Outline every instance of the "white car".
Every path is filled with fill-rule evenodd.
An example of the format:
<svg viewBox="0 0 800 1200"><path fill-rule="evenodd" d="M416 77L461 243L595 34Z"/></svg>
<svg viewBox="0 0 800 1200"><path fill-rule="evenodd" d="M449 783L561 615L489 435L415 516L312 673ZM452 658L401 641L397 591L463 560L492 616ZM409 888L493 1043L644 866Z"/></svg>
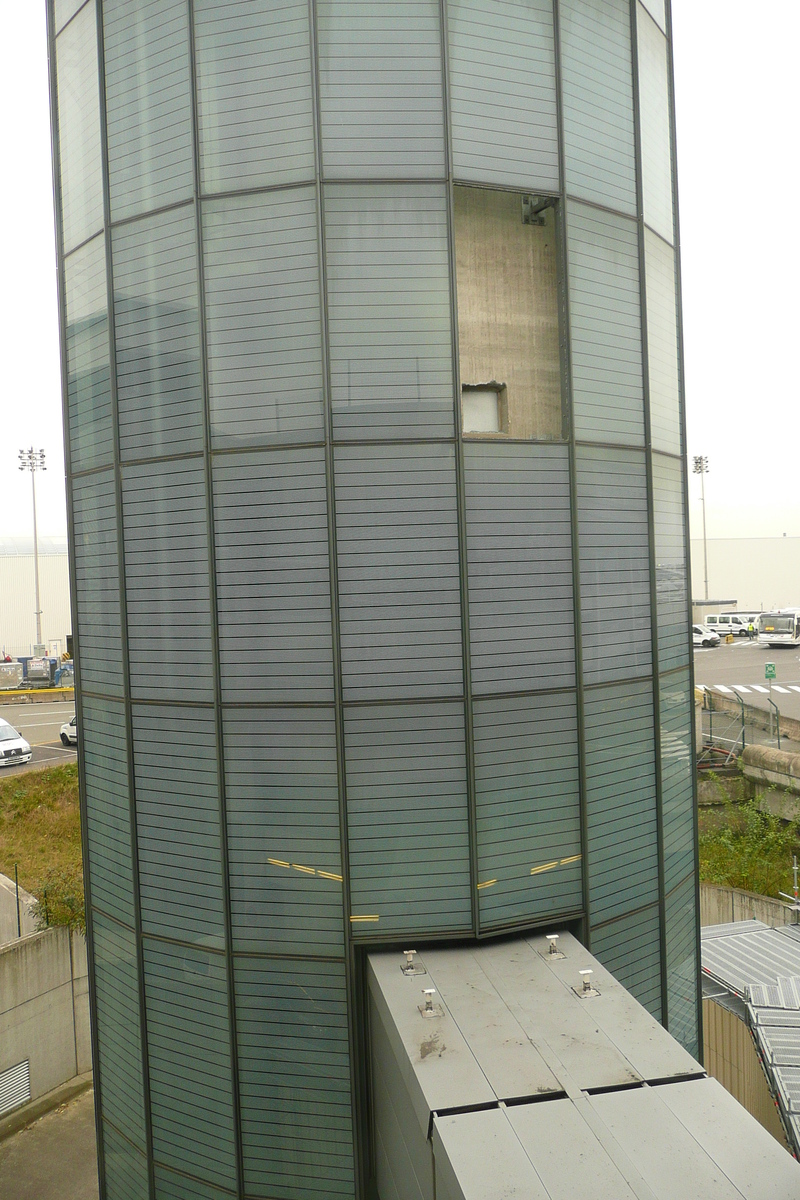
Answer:
<svg viewBox="0 0 800 1200"><path fill-rule="evenodd" d="M720 635L706 626L696 624L692 626L693 640L693 647L706 647L719 646L720 642Z"/></svg>
<svg viewBox="0 0 800 1200"><path fill-rule="evenodd" d="M78 737L77 730L77 717L75 714L70 721L63 724L60 731L60 736L62 743L66 746L72 744L77 744Z"/></svg>
<svg viewBox="0 0 800 1200"><path fill-rule="evenodd" d="M31 746L19 733L14 727L0 717L0 766L8 766L30 762L32 755Z"/></svg>

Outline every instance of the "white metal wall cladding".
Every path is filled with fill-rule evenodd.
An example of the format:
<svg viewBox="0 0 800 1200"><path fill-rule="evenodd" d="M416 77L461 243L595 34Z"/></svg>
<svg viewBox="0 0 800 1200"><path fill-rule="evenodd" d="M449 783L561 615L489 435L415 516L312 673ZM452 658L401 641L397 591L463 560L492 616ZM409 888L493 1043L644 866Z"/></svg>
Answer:
<svg viewBox="0 0 800 1200"><path fill-rule="evenodd" d="M697 1036L690 690L667 26L664 0L408 0L286 0L104 1L100 14L106 79L98 87L97 1L54 0L54 82L58 119L69 473L99 1046L107 1200L165 1197L198 1200L240 1195L354 1197L351 1064L354 942L484 933L584 914L595 953L690 1046ZM452 184L553 195L562 262L563 441L460 438Z"/></svg>

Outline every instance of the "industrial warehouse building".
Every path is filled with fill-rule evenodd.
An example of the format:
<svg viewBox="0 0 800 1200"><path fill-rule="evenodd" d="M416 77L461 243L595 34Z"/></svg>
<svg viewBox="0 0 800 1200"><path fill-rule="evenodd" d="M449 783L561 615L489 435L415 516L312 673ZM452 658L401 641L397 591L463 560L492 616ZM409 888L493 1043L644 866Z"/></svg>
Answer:
<svg viewBox="0 0 800 1200"><path fill-rule="evenodd" d="M314 1199L367 1197L378 1157L366 1030L368 953L481 945L552 928L571 932L691 1054L698 1054L699 985L686 510L668 5L662 0L137 0L50 0L68 483L103 1197Z"/></svg>

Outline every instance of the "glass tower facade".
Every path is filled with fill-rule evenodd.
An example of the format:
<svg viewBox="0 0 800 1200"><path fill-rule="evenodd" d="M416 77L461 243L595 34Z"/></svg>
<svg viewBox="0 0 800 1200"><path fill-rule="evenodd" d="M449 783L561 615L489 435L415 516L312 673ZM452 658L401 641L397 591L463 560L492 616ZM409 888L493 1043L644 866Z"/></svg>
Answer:
<svg viewBox="0 0 800 1200"><path fill-rule="evenodd" d="M570 926L626 987L694 1053L698 1049L696 852L679 289L668 2L656 0L49 0L67 467L97 1096L103 1200L324 1200L367 1196L370 1156L369 1089L363 1043L363 955L366 947L484 938L559 923Z"/></svg>

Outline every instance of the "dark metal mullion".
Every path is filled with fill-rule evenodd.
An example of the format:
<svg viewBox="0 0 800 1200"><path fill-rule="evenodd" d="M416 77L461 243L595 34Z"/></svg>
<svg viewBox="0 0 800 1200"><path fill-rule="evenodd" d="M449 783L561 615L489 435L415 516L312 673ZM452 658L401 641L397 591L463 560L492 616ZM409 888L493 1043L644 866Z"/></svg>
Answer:
<svg viewBox="0 0 800 1200"><path fill-rule="evenodd" d="M238 1196L243 1198L245 1190L237 1025L227 821L223 707L220 662L219 618L217 598L213 482L211 451L212 444L207 351L200 155L194 13L194 0L188 0L188 23L195 222L198 314L202 388L204 479L205 483L212 664L219 814L220 855L228 1012L232 1108Z"/></svg>
<svg viewBox="0 0 800 1200"><path fill-rule="evenodd" d="M70 455L68 363L67 357L66 285L65 281L60 173L60 147L57 94L58 88L54 0L47 0L46 9L50 119L53 151L52 176L55 221L54 230L57 267L57 298L60 339L60 365L62 400L62 418L66 474L66 509L69 546L75 547L73 497ZM86 792L83 739L79 738L76 748L80 797L80 818L85 907L88 990L95 1101L94 1108L100 1200L106 1199L102 1116L102 1082L99 1076L99 1049L96 1014L96 985L89 857L88 817L85 800ZM74 695L77 719L82 723L80 675L79 610L74 549L69 558L69 586L73 631Z"/></svg>
<svg viewBox="0 0 800 1200"><path fill-rule="evenodd" d="M107 133L107 107L105 78L103 0L97 0L97 25L100 97L101 154L104 212L111 406L112 418L120 616L124 712L127 746L127 764L135 931L140 1014L140 1029L147 1164L150 1194L155 1195L149 1053L142 916L141 908L137 816L129 645L120 436L118 407L115 322L110 187Z"/></svg>
<svg viewBox="0 0 800 1200"><path fill-rule="evenodd" d="M342 905L351 1101L356 1197L366 1196L367 1188L370 1139L365 1130L368 1101L366 1093L366 1047L363 1035L366 1025L362 991L358 984L357 948L352 933L346 761L338 574L335 468L329 338L325 219L325 195L322 181L323 161L321 122L317 12L317 0L308 0L309 42L311 60L312 100L317 216L317 244L319 271L319 299L325 439L325 474L330 594L332 658L342 886Z"/></svg>
<svg viewBox="0 0 800 1200"><path fill-rule="evenodd" d="M680 422L682 444L682 491L684 506L684 551L686 563L687 593L687 631L691 626L691 570L686 425L684 345L682 311L682 283L680 249L680 227L676 143L676 129L671 0L665 0L667 35L669 113L670 121L670 159L672 171L673 224L675 262L676 314L678 357ZM695 874L696 973L696 1010L698 1041L698 1058L703 1061L704 1040L703 1035L702 978L700 967L701 951L699 857L699 814L697 794L696 715L694 699L694 658L686 636L689 679L690 727L691 744L690 757L692 776L693 818Z"/></svg>
<svg viewBox="0 0 800 1200"><path fill-rule="evenodd" d="M661 1008L661 1022L667 1028L669 1019L668 1006L663 786L661 724L661 708L658 635L659 623L656 571L655 522L649 368L650 343L647 319L647 301L642 148L638 52L638 27L637 0L630 0L630 28L637 208L637 229L642 357L643 407L645 440L650 608L653 713L654 723L657 859Z"/></svg>
<svg viewBox="0 0 800 1200"><path fill-rule="evenodd" d="M481 935L477 809L474 733L474 708L472 690L469 597L468 540L464 446L462 427L456 264L452 138L452 118L450 104L448 0L439 0L442 92L447 183L448 260L449 268L452 361L454 389L453 419L455 423L455 466L462 651L463 690L469 850L470 898L473 931L477 937Z"/></svg>
<svg viewBox="0 0 800 1200"><path fill-rule="evenodd" d="M568 439L569 479L575 667L576 713L578 753L581 868L583 912L583 941L587 948L591 947L591 900L589 882L589 835L588 786L582 632L582 610L580 556L580 530L577 489L577 459L573 417L568 224L566 188L566 148L562 77L560 0L553 0L554 44L558 135L559 179L561 200L556 233L560 266L560 325L562 385L564 400L564 432Z"/></svg>

